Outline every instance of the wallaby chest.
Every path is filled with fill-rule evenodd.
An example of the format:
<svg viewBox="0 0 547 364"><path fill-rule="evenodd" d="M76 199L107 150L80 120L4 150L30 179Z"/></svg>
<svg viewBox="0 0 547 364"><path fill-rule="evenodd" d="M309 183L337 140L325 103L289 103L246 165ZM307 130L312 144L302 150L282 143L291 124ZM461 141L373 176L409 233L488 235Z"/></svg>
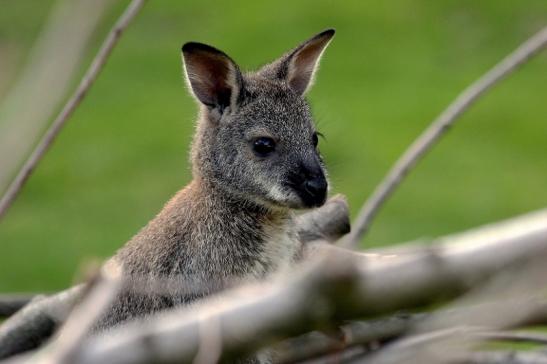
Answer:
<svg viewBox="0 0 547 364"><path fill-rule="evenodd" d="M167 204L163 211L153 220L119 252L116 258L123 267L124 271L134 279L164 279L182 285L197 286L202 289L214 291L245 280L260 279L271 273L289 267L296 259L300 251L300 243L296 237L292 213L281 211L270 211L226 197L220 191L202 190L201 186L190 185Z"/></svg>

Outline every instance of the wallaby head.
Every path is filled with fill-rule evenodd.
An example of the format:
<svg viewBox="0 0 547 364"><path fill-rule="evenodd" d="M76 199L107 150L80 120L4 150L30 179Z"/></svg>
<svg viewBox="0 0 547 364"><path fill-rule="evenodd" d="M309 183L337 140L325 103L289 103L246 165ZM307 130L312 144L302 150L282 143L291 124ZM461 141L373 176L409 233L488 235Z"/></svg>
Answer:
<svg viewBox="0 0 547 364"><path fill-rule="evenodd" d="M318 137L310 111L304 96L311 85L322 54L334 34L334 30L326 30L303 43L273 62L254 72L243 73L234 61L223 52L208 45L193 42L187 43L181 48L187 82L193 94L202 106L192 150L193 175L201 181L222 189L227 193L269 208L308 208L322 205L326 201L327 188L326 171L317 147Z"/></svg>

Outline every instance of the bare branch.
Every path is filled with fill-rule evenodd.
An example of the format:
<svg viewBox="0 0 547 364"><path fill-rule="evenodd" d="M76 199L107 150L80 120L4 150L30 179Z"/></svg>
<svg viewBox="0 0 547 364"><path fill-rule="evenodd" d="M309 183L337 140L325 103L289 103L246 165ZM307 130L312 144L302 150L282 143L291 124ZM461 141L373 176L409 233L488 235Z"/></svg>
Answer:
<svg viewBox="0 0 547 364"><path fill-rule="evenodd" d="M547 210L455 236L439 239L435 247L417 254L391 259L372 259L363 266L361 256L357 263L346 257L331 256L307 266L302 272L293 275L290 280L282 279L266 284L243 287L212 298L191 309L180 308L141 323L132 323L114 330L108 336L97 338L85 345L80 358L75 359L75 363L143 363L158 361L191 361L196 354L200 339L200 328L205 324L202 320L214 320L220 323L223 358L242 355L256 349L273 339L299 334L321 327L324 323L358 317L380 315L398 310L419 307L425 304L455 297L514 263L544 254L547 249Z"/></svg>
<svg viewBox="0 0 547 364"><path fill-rule="evenodd" d="M367 362L377 364L394 364L402 361L417 362L453 363L463 358L481 342L488 339L487 333L503 329L515 328L527 324L536 313L544 311L546 290L545 281L547 270L545 263L545 255L541 255L536 258L528 258L524 263L503 269L485 284L452 302L449 306L433 312L414 326L406 336L393 342L367 358Z"/></svg>
<svg viewBox="0 0 547 364"><path fill-rule="evenodd" d="M398 255L391 252L387 255L355 253L338 248L327 250L330 256L306 266L302 272L293 275L290 280L279 278L274 282L233 290L209 299L189 310L183 307L142 323L133 323L113 331L111 336L99 338L84 345L82 355L74 362L144 362L161 358L192 360L197 352L203 327L217 327L216 324L208 326L207 320L218 322L221 329L219 343L224 355L242 355L258 348L271 340L301 334L322 327L326 323L335 324L342 319L380 315L450 299L481 283L493 274L507 269L508 265L543 254L547 248L547 210L453 236L437 239L433 246L410 249ZM8 348L15 343L21 346L21 330L16 330L17 335L12 333L11 340L2 340L14 325L14 319L29 317L28 311L37 312L33 303L15 315L0 328L0 348ZM30 340L36 337L32 325L35 321L24 321L23 339L30 335ZM50 305L41 309L39 317L51 321L49 310L60 308ZM39 328L39 335L43 334L43 328Z"/></svg>
<svg viewBox="0 0 547 364"><path fill-rule="evenodd" d="M315 240L321 240L330 242L334 242L350 231L349 210L348 204L345 196L338 194L328 200L324 206L301 215L297 217L296 222L298 230L299 240L303 242L309 242Z"/></svg>
<svg viewBox="0 0 547 364"><path fill-rule="evenodd" d="M75 290L68 290L49 297L43 297L39 301L33 302L8 320L0 328L0 358L4 358L36 346L50 336L53 330L61 324L67 317L69 310L62 311L60 307L71 307L74 302L80 299L84 289ZM334 237L346 230L349 220L347 204L343 196L338 195L330 199L323 207L300 216L297 220L297 228L300 235L305 239L311 237ZM343 249L329 245L330 249L342 250ZM50 312L55 314L50 318Z"/></svg>
<svg viewBox="0 0 547 364"><path fill-rule="evenodd" d="M87 48L107 9L113 6L114 0L54 0L45 24L31 50L21 74L0 105L0 192L4 192L20 167L35 145L38 139L54 114L65 99Z"/></svg>
<svg viewBox="0 0 547 364"><path fill-rule="evenodd" d="M462 114L487 91L538 53L547 45L547 27L545 27L525 42L461 93L431 124L409 147L394 165L362 207L356 220L353 225L352 232L342 239L341 244L346 247L356 248L372 222L379 210L406 176L419 161L449 129L456 121L458 117Z"/></svg>
<svg viewBox="0 0 547 364"><path fill-rule="evenodd" d="M77 286L49 297L41 297L30 303L7 320L0 327L0 359L37 347L47 338L51 335L57 326L65 320L73 306L81 296L84 286Z"/></svg>
<svg viewBox="0 0 547 364"><path fill-rule="evenodd" d="M337 353L331 353L331 354L309 360L304 360L298 364L322 364L345 363L343 364L352 363L362 363L365 361L361 358L369 352L368 348L361 346L356 346L343 350Z"/></svg>
<svg viewBox="0 0 547 364"><path fill-rule="evenodd" d="M22 294L0 294L0 318L4 317L8 317L12 315L19 310L24 306L29 303L32 299L36 297L36 294L26 294L20 293Z"/></svg>
<svg viewBox="0 0 547 364"><path fill-rule="evenodd" d="M200 335L200 341L197 353L193 361L193 364L201 364L218 363L222 353L222 347L220 323L213 319L211 320L202 320L204 325L199 329Z"/></svg>
<svg viewBox="0 0 547 364"><path fill-rule="evenodd" d="M396 315L387 318L368 321L358 321L343 325L340 329L333 332L314 332L283 341L271 348L274 354L273 361L277 364L293 363L320 357L324 360L332 356L336 356L354 346L379 346L387 340L391 340L407 333L428 316L425 314L415 314L411 315ZM547 345L547 335L541 332L511 331L480 331L472 333L473 338L480 340L514 342L523 342L535 344ZM404 353L402 357L409 359L408 353ZM429 340L434 341L435 337L428 336ZM402 349L398 347L394 351Z"/></svg>
<svg viewBox="0 0 547 364"><path fill-rule="evenodd" d="M475 328L454 327L409 337L393 344L387 344L391 354L389 363L412 362L410 363L428 362L467 363L467 360L491 360L492 363L499 364L507 363L524 364L533 358L547 358L547 352L537 352L532 356L526 359L520 358L513 361L505 361L513 353L505 352L494 352L497 354L484 356L483 353L470 352L466 354L459 353L460 360L447 355L447 347L441 347L445 340L457 335L467 335L469 342L486 340L490 341L523 342L543 345L547 344L547 335L540 332L485 331ZM281 355L274 356L274 363L278 364L299 362L313 364L339 362L348 362L386 363L385 356L378 362L375 351L382 353L385 349L379 341L376 347L369 345L360 345L360 350L356 351L350 343L336 346L320 333L314 333L294 339L285 341L290 343L294 342L295 347L286 347L284 342L274 348L282 349ZM370 331L373 333L378 329L381 334L377 337L381 340L383 332L393 335L385 338L387 339L402 334L412 327L409 325L415 318L409 315L408 320L402 321L386 322L395 331L391 332L383 328L383 320L372 321L376 328ZM367 327L368 322L357 322L350 325L350 330L356 329L357 336L361 335L359 326L363 325L365 341L352 340L354 345L371 343ZM448 350L455 350L454 342L450 342ZM425 314L414 317L420 321L424 318ZM296 348L300 344L304 348ZM316 349L311 351L305 349Z"/></svg>
<svg viewBox="0 0 547 364"><path fill-rule="evenodd" d="M119 40L124 31L143 6L146 0L132 0L132 1L109 33L76 90L67 102L57 117L50 126L0 200L0 219L4 215L35 168L52 144L72 114L80 104L91 87L106 63L113 49Z"/></svg>
<svg viewBox="0 0 547 364"><path fill-rule="evenodd" d="M82 343L100 317L109 306L117 295L121 288L122 282L120 271L107 270L105 269L86 287L88 291L82 301L72 311L65 323L58 332L54 341L43 354L44 354L38 361L42 364L67 364L72 363L72 358L78 355L78 352L81 348Z"/></svg>
<svg viewBox="0 0 547 364"><path fill-rule="evenodd" d="M467 359L463 360L460 364L547 364L547 353L543 351L484 351L470 354Z"/></svg>
<svg viewBox="0 0 547 364"><path fill-rule="evenodd" d="M425 314L416 314L412 315L402 314L397 314L391 317L367 321L357 321L346 324L334 331L308 333L302 336L286 340L272 347L274 362L280 364L298 362L311 359L328 354L336 353L353 346L367 344L373 344L394 338L402 335L424 318Z"/></svg>
<svg viewBox="0 0 547 364"><path fill-rule="evenodd" d="M485 332L479 333L476 335L483 339L493 341L525 342L539 344L543 345L547 345L547 335L543 333L539 332L531 332L509 331L493 331L491 332Z"/></svg>

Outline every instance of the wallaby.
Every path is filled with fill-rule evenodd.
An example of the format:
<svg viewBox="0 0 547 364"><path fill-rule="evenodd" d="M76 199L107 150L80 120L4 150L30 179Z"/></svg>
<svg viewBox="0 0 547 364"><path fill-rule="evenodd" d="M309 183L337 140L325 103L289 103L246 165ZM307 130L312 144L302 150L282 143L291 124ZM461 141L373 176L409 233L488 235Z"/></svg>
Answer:
<svg viewBox="0 0 547 364"><path fill-rule="evenodd" d="M143 316L174 305L187 304L197 299L245 280L261 279L297 261L301 250L293 222L295 210L321 206L325 202L328 186L324 164L317 148L318 137L305 95L311 84L321 56L334 34L334 30L326 30L309 39L280 58L255 72L243 73L231 58L219 50L204 44L192 42L183 45L182 54L187 85L201 106L191 153L193 180L170 200L159 214L108 261L104 269L120 269L130 284L98 325L98 329L108 328L130 318Z"/></svg>

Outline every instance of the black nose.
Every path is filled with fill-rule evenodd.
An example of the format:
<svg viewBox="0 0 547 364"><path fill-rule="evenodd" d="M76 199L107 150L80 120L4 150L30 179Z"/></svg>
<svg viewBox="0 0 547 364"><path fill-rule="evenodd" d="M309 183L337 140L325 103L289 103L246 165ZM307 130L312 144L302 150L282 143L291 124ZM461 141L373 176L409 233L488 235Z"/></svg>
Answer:
<svg viewBox="0 0 547 364"><path fill-rule="evenodd" d="M316 160L306 163L302 163L291 173L288 176L287 184L295 191L300 198L303 206L308 208L322 206L326 200L328 185L325 175L321 166Z"/></svg>
<svg viewBox="0 0 547 364"><path fill-rule="evenodd" d="M314 202L314 205L321 205L324 201L326 197L327 191L327 182L323 175L318 178L315 178L307 180L303 183L303 188L307 194L311 197Z"/></svg>
<svg viewBox="0 0 547 364"><path fill-rule="evenodd" d="M328 184L326 179L322 171L318 173L310 174L303 178L297 186L296 190L302 201L305 207L318 207L324 204L326 200Z"/></svg>

